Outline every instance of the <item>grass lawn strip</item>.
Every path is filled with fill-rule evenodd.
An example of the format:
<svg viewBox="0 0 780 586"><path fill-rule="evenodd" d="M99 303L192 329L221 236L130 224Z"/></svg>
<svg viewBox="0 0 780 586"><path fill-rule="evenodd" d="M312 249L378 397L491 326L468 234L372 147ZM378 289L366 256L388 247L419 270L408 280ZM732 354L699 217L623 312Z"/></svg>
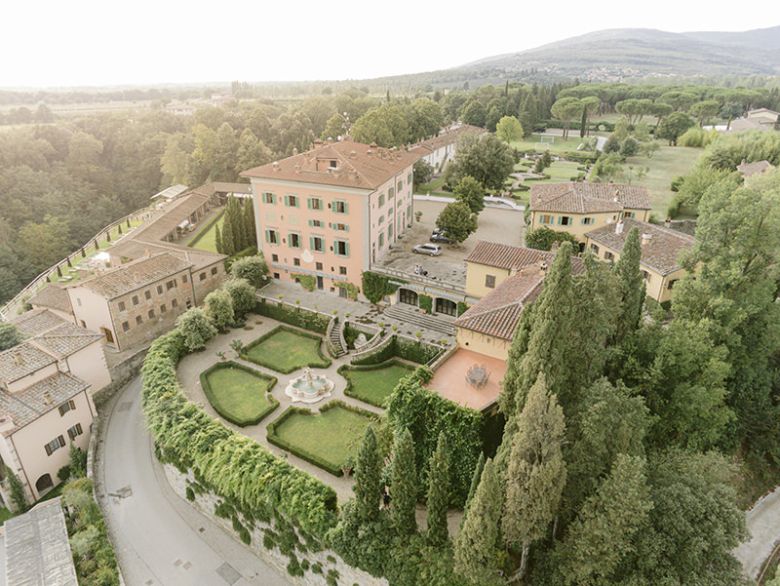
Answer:
<svg viewBox="0 0 780 586"><path fill-rule="evenodd" d="M210 403L223 418L239 426L253 425L258 423L278 406L278 401L268 393L276 383L276 379L258 372L234 362L224 362L215 364L201 374L201 385Z"/></svg>
<svg viewBox="0 0 780 586"><path fill-rule="evenodd" d="M348 382L345 395L352 397L378 407L384 407L387 399L397 385L400 379L413 373L415 368L396 360L390 360L377 365L363 366L354 366L344 365L338 371Z"/></svg>
<svg viewBox="0 0 780 586"><path fill-rule="evenodd" d="M224 209L214 218L210 222L206 227L201 230L189 244L190 247L200 250L212 252L218 252L216 249L216 228L218 225L221 231L224 221Z"/></svg>
<svg viewBox="0 0 780 586"><path fill-rule="evenodd" d="M275 421L268 425L268 441L337 476L343 476L342 467L356 454L367 427L376 421L376 416L366 411L345 404L339 401L333 401L323 406L318 415L304 408L291 407Z"/></svg>
<svg viewBox="0 0 780 586"><path fill-rule="evenodd" d="M287 374L307 366L314 368L327 368L331 363L330 359L324 356L321 349L322 337L283 326L279 326L256 340L243 350L242 358L284 374Z"/></svg>

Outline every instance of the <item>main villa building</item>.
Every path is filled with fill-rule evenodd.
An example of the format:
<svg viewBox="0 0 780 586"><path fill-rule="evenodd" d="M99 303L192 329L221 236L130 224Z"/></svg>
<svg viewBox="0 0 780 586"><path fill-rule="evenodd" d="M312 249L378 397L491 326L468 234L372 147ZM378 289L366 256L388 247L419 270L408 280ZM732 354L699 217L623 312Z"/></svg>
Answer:
<svg viewBox="0 0 780 586"><path fill-rule="evenodd" d="M347 295L343 285L350 283L359 287L362 272L378 261L413 221L413 200L412 196L413 164L420 158L419 154L397 149L388 149L347 140L333 143L317 142L311 150L276 162L245 171L242 175L251 179L255 207L258 247L263 253L273 277L285 281L296 281L302 276L314 276L317 289Z"/></svg>

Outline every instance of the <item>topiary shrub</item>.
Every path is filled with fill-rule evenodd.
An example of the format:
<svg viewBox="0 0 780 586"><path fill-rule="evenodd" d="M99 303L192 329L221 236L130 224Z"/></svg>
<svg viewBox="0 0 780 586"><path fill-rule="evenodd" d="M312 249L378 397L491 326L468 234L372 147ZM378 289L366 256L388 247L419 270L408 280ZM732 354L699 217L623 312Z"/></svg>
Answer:
<svg viewBox="0 0 780 586"><path fill-rule="evenodd" d="M433 298L427 295L421 294L418 297L419 307L424 310L428 314L432 314L433 308Z"/></svg>

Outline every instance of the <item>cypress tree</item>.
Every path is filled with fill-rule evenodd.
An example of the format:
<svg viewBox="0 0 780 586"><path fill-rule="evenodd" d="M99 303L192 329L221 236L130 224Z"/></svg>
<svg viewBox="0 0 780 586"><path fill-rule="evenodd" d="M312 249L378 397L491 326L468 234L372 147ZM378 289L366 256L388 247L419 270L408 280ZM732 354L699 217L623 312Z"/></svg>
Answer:
<svg viewBox="0 0 780 586"><path fill-rule="evenodd" d="M215 225L215 247L218 253L224 253L224 248L221 231L219 224Z"/></svg>
<svg viewBox="0 0 780 586"><path fill-rule="evenodd" d="M375 434L373 428L369 427L366 431L357 456L355 471L355 484L353 488L356 496L356 513L359 520L363 522L370 522L376 520L379 515L379 509L382 471L381 466L381 458Z"/></svg>
<svg viewBox="0 0 780 586"><path fill-rule="evenodd" d="M451 478L450 469L450 457L448 441L443 431L438 438L436 450L431 457L427 501L427 539L431 545L442 545L446 543L449 537L447 521L447 512L449 503Z"/></svg>
<svg viewBox="0 0 780 586"><path fill-rule="evenodd" d="M524 356L528 348L528 344L533 323L535 303L524 307L509 350L506 363L507 367L501 386L501 392L498 399L499 406L507 419L519 411L516 402L520 373L520 367Z"/></svg>
<svg viewBox="0 0 780 586"><path fill-rule="evenodd" d="M557 514L566 478L566 468L562 455L562 447L565 431L565 424L563 412L554 394L549 393L546 387L544 376L540 375L528 394L526 404L517 418L517 430L512 441L506 476L506 504L502 524L503 535L508 547L522 547L522 557L518 575L522 576L525 570L530 545L545 536L548 527Z"/></svg>
<svg viewBox="0 0 780 586"><path fill-rule="evenodd" d="M638 328L640 320L646 289L640 267L641 253L641 247L640 234L638 228L632 228L627 237L620 257L615 266L615 272L618 278L620 293L620 308L618 314L614 343L618 344Z"/></svg>
<svg viewBox="0 0 780 586"><path fill-rule="evenodd" d="M470 506L466 510L462 527L454 545L454 570L473 584L481 584L497 582L499 577L499 561L497 544L502 504L502 498L497 469L493 461L489 459L485 464Z"/></svg>
<svg viewBox="0 0 780 586"><path fill-rule="evenodd" d="M475 494L481 478L485 463L485 457L483 452L480 452L480 455L474 470L467 498L464 508L464 511L468 509L469 505Z"/></svg>
<svg viewBox="0 0 780 586"><path fill-rule="evenodd" d="M234 223L231 203L232 197L228 202L224 215L224 219L222 233L222 237L223 253L229 256L234 255L238 250L236 242L236 236L234 230Z"/></svg>
<svg viewBox="0 0 780 586"><path fill-rule="evenodd" d="M253 204L251 198L244 201L244 219L244 224L245 244L244 248L251 246L257 246L255 221Z"/></svg>
<svg viewBox="0 0 780 586"><path fill-rule="evenodd" d="M400 535L410 535L417 532L417 526L415 514L418 489L418 480L416 468L413 439L409 430L405 428L396 436L392 463L390 493L392 498L390 513L392 523Z"/></svg>
<svg viewBox="0 0 780 586"><path fill-rule="evenodd" d="M569 585L614 583L613 573L627 554L633 550L633 538L646 522L653 506L645 475L645 459L621 454L617 458L610 475L604 480L596 493L586 500L577 518L569 528L566 538L557 548L561 562L557 565L564 584Z"/></svg>

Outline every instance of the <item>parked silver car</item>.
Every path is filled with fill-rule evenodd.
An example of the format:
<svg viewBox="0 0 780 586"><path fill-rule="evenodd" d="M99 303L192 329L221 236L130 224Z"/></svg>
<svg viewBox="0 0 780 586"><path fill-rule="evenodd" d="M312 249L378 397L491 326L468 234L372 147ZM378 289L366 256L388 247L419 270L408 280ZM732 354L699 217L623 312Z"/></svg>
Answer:
<svg viewBox="0 0 780 586"><path fill-rule="evenodd" d="M430 243L422 244L413 246L413 252L418 254L422 254L432 256L439 256L441 253L441 249L438 245Z"/></svg>

